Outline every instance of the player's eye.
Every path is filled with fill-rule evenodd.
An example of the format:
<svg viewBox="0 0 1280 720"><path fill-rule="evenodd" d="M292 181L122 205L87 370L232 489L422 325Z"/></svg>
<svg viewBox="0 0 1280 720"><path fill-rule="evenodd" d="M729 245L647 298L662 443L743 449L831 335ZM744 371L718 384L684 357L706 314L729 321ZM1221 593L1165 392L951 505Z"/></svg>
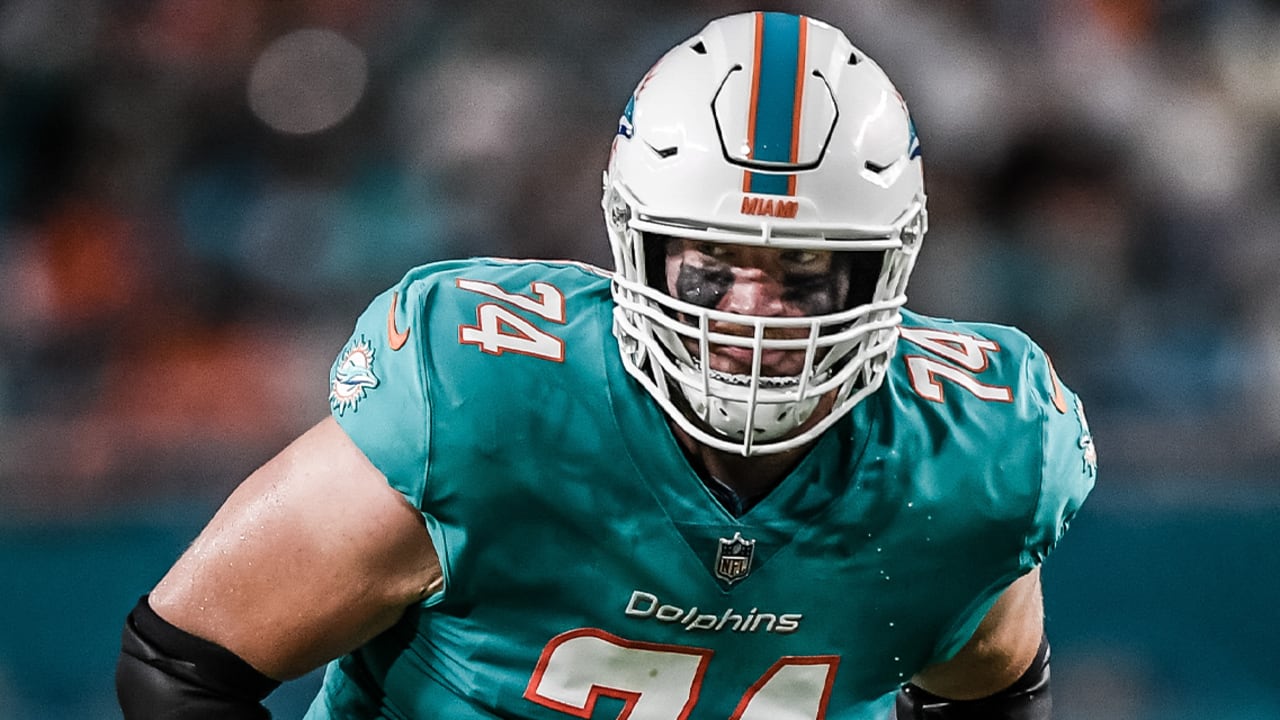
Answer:
<svg viewBox="0 0 1280 720"><path fill-rule="evenodd" d="M723 244L711 242L700 242L694 245L694 249L701 254L717 259L722 259L729 254L729 248Z"/></svg>
<svg viewBox="0 0 1280 720"><path fill-rule="evenodd" d="M825 272L830 264L830 253L826 253L809 250L798 249L784 251L781 255L782 261L789 271L810 272Z"/></svg>

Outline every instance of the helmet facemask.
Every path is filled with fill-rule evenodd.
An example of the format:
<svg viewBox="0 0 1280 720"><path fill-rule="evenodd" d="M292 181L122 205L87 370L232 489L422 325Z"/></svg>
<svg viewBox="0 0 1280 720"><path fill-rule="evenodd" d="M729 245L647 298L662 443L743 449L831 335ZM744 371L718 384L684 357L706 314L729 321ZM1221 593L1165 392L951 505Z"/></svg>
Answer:
<svg viewBox="0 0 1280 720"><path fill-rule="evenodd" d="M668 291L665 263L665 233L677 230L636 214L624 201L610 215L618 219L609 229L626 237L614 243L617 272L613 285L615 330L628 371L643 384L678 425L704 445L744 455L775 453L798 447L814 439L880 385L895 348L906 284L924 228L925 214L922 205L884 237L854 240L774 238L767 224L755 238L735 237L739 244L836 251L847 287L840 307L833 312L799 317L752 316L722 311L676 297ZM713 369L712 356L717 345L749 348L754 355L749 372L729 374ZM762 358L770 350L804 354L798 374L782 376L765 375ZM727 228L700 233L679 227L681 237L726 243ZM827 407L821 419L812 419L825 398ZM624 193L615 187L613 195L620 198Z"/></svg>

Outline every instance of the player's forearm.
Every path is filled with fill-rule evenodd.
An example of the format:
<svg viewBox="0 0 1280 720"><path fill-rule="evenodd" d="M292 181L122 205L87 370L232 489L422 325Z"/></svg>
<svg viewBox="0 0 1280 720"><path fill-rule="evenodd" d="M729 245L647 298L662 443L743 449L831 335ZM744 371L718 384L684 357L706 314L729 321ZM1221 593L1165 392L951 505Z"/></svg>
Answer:
<svg viewBox="0 0 1280 720"><path fill-rule="evenodd" d="M974 700L952 700L935 695L911 684L904 686L897 697L897 720L1047 720L1051 717L1052 703L1050 688L1049 645L1045 636L1030 666L1017 681L1007 688L987 697Z"/></svg>

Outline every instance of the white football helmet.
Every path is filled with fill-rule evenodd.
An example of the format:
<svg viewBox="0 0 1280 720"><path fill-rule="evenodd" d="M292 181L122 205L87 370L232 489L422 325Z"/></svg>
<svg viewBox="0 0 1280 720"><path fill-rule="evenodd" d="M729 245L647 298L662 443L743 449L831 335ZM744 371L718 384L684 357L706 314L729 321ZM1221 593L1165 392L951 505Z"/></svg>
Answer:
<svg viewBox="0 0 1280 720"><path fill-rule="evenodd" d="M902 98L879 66L854 46L839 29L808 17L757 11L718 19L665 55L641 80L622 115L604 180L603 206L616 268L613 284L614 326L626 368L683 430L710 447L746 455L780 452L810 442L880 385L895 349L907 281L926 228L922 163L915 129ZM767 317L725 312L681 301L667 292L661 253L653 250L666 237L777 248L869 252L880 274L868 301L821 316ZM727 374L710 368L715 346L748 347L754 352L751 373ZM797 376L764 376L760 357L768 349L804 353L804 370ZM830 396L830 411L813 420L822 398Z"/></svg>

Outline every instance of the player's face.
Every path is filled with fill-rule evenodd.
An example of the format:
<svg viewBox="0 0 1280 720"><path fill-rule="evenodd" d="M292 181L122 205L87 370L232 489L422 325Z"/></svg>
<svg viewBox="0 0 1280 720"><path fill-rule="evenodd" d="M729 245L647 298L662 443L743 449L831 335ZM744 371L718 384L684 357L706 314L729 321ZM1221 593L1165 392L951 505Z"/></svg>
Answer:
<svg viewBox="0 0 1280 720"><path fill-rule="evenodd" d="M672 238L667 240L666 269L667 291L674 297L694 305L742 315L770 317L797 317L829 314L845 308L849 293L847 265L833 252L795 249L765 248ZM750 374L753 352L750 348L721 346L712 344L711 365L714 370L736 374ZM768 376L794 376L802 373L805 354L803 350L769 350L762 355L762 373ZM732 323L712 322L712 332L749 336L753 333L750 327ZM768 329L766 338L803 338L809 333L805 327L789 329ZM691 354L697 355L696 341L687 340Z"/></svg>

